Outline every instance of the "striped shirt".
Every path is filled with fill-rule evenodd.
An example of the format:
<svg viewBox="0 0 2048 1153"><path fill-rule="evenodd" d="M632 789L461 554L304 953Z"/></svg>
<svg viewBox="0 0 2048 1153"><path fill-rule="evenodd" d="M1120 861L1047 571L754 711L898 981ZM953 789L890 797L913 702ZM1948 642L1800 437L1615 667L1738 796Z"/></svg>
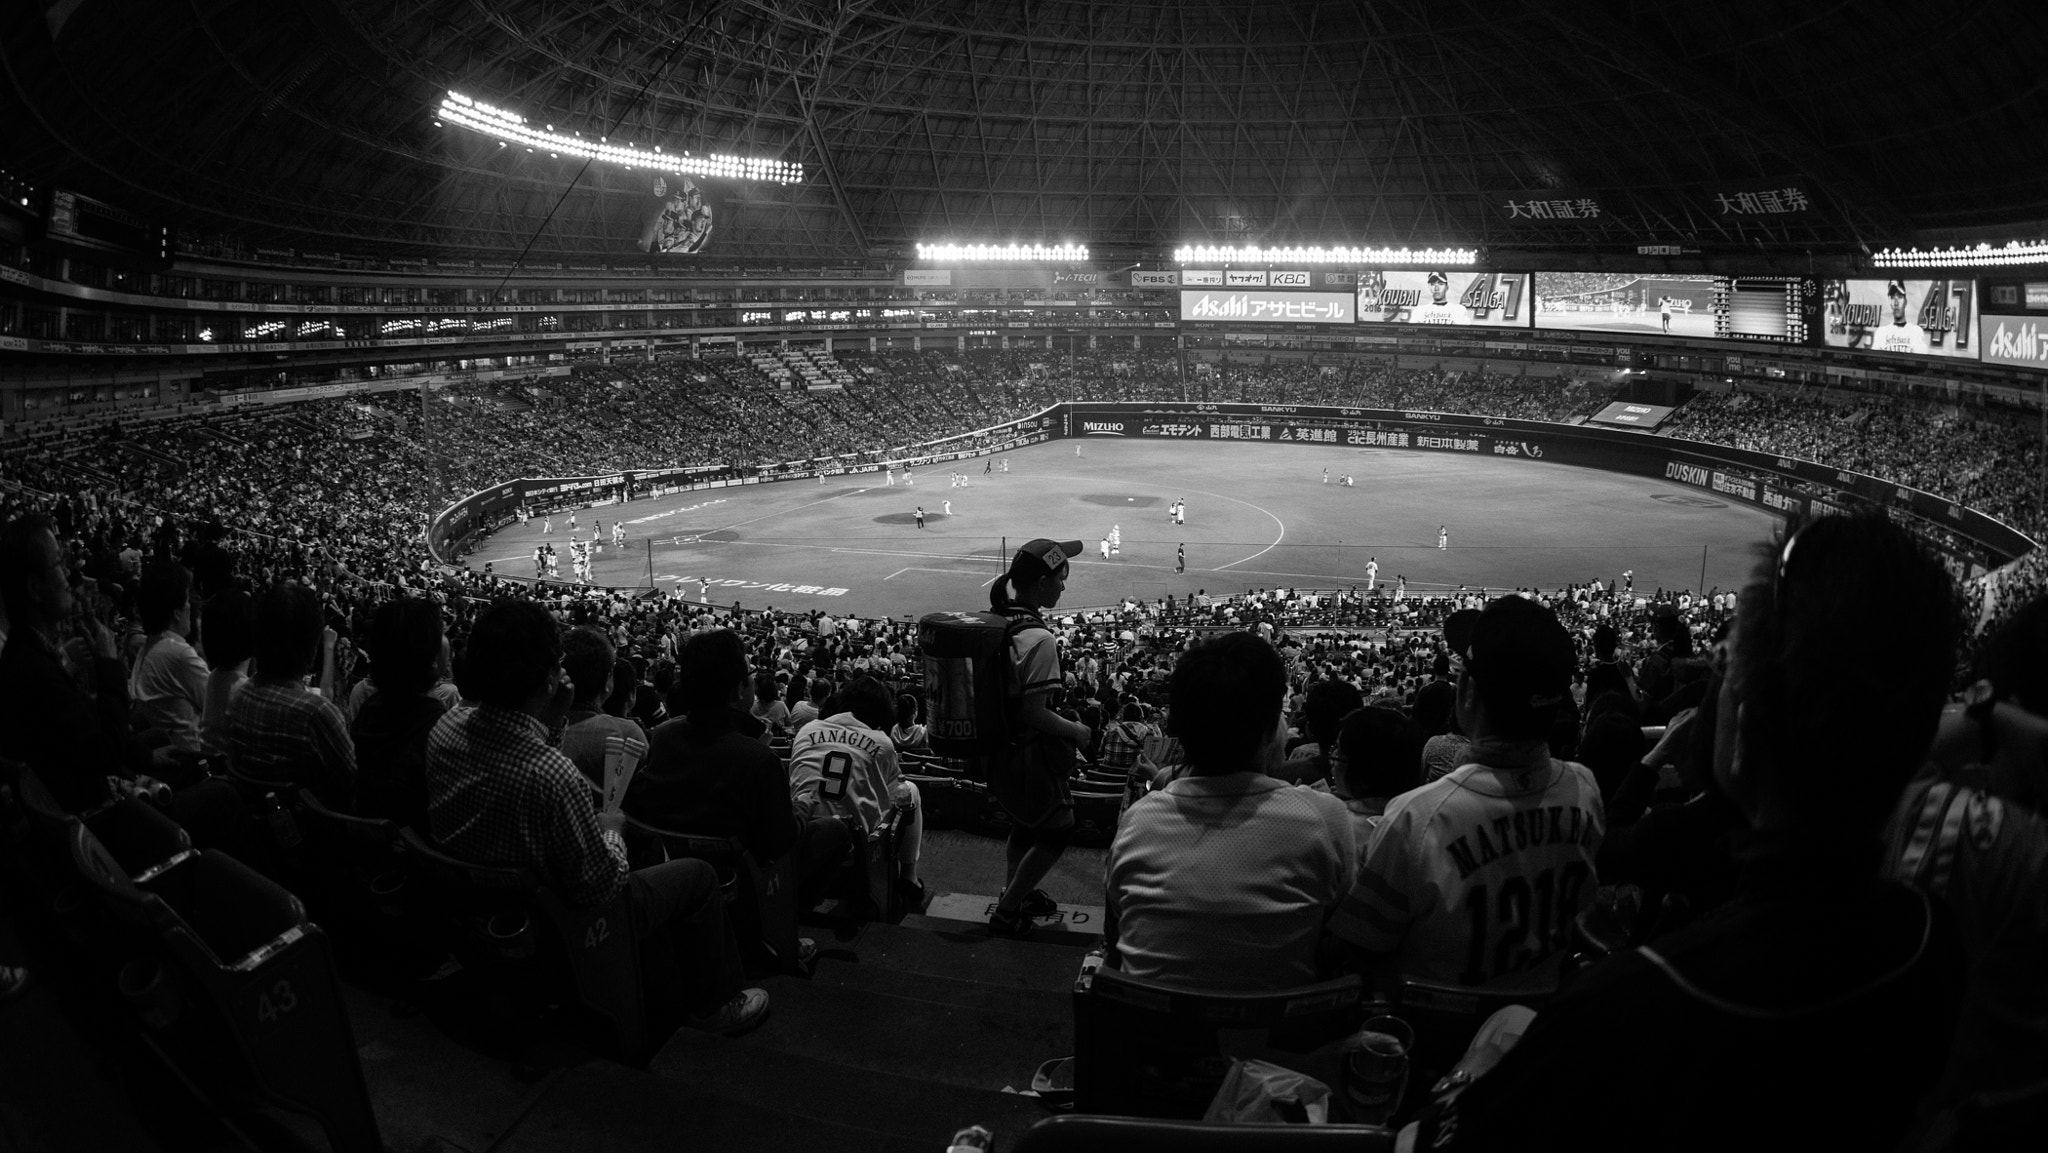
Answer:
<svg viewBox="0 0 2048 1153"><path fill-rule="evenodd" d="M524 712L483 705L452 710L437 723L428 740L425 768L431 833L437 846L448 854L479 864L528 869L572 904L588 906L610 901L625 882L628 870L623 840L599 826L590 786L570 758L548 744L542 723Z"/></svg>

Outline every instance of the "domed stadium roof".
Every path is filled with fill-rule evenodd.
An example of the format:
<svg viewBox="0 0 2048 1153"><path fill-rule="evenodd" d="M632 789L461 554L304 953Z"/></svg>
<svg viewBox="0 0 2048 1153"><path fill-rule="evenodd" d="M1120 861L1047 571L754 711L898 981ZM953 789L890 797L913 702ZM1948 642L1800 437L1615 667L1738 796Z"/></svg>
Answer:
<svg viewBox="0 0 2048 1153"><path fill-rule="evenodd" d="M755 261L899 257L917 240L1075 240L1106 256L1155 257L1179 243L1445 243L1548 250L1676 243L1785 251L1873 248L1921 233L2048 219L2047 7L2033 0L1797 5L1751 0L1684 5L1598 0L1361 0L1299 3L1241 0L723 0L189 0L35 0L4 19L9 166L199 232L340 252L601 257L646 250L663 205L683 203L654 173L500 142L434 117L446 93L459 92L570 136L801 163L800 184L693 179L715 228L699 255Z"/></svg>

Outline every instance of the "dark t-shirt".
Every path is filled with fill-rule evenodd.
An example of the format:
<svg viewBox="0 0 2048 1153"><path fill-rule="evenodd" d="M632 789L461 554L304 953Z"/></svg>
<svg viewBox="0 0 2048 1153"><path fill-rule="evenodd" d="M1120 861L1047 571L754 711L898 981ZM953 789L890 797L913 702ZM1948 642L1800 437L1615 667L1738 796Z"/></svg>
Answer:
<svg viewBox="0 0 2048 1153"><path fill-rule="evenodd" d="M422 830L428 829L425 766L427 741L434 727L447 711L444 702L430 695L398 696L388 693L373 693L365 700L350 731L357 762L356 809L359 816L385 818Z"/></svg>
<svg viewBox="0 0 2048 1153"><path fill-rule="evenodd" d="M789 775L779 756L758 739L760 721L734 709L710 723L687 717L662 723L650 733L647 760L635 775L624 802L624 810L633 818L663 829L694 834L738 837L754 855L764 861L781 857L793 848L802 825L792 805Z"/></svg>
<svg viewBox="0 0 2048 1153"><path fill-rule="evenodd" d="M1963 965L1953 926L1939 906L1900 886L1872 881L1816 885L1783 870L1750 869L1743 897L1687 928L1592 967L1539 1013L1520 1043L1450 1105L1432 1105L1423 1116L1418 1149L1586 1150L1889 1149L1899 1140L1942 1069Z"/></svg>

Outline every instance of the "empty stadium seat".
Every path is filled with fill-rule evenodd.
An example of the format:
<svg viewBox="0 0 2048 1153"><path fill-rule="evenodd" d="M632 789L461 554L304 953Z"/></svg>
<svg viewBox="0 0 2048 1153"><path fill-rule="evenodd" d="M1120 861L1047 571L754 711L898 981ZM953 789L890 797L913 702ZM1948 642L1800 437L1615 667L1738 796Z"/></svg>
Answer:
<svg viewBox="0 0 2048 1153"><path fill-rule="evenodd" d="M716 869L744 954L776 971L808 976L812 968L801 959L798 943L798 919L800 912L792 853L764 865L736 838L699 835L656 827L627 816L627 837L637 856L647 848L658 852L648 860L701 859Z"/></svg>
<svg viewBox="0 0 2048 1153"><path fill-rule="evenodd" d="M194 855L191 838L174 820L147 802L127 797L85 818L85 824L112 855L123 871L138 883L146 881Z"/></svg>
<svg viewBox="0 0 2048 1153"><path fill-rule="evenodd" d="M1343 1038L1363 1021L1364 982L1356 975L1291 989L1267 992L1207 992L1129 976L1104 965L1098 951L1084 961L1074 989L1075 1029L1074 1090L1077 1111L1161 1118L1201 1118L1234 1059L1264 1059L1317 1076L1306 1056Z"/></svg>
<svg viewBox="0 0 2048 1153"><path fill-rule="evenodd" d="M308 788L299 791L298 821L305 838L304 860L317 889L314 906L357 962L372 963L423 959L424 935L412 902L416 885L416 860L406 851L400 826L390 819L358 817L329 810Z"/></svg>
<svg viewBox="0 0 2048 1153"><path fill-rule="evenodd" d="M220 1110L233 1111L239 1094L247 1092L318 1121L336 1153L381 1153L381 1142L326 938L293 895L216 849L187 855L141 884L129 876L114 855L81 821L71 828L72 861L101 913L120 930L124 952L105 961L120 964L119 989L137 1015L143 1038L168 1065Z"/></svg>
<svg viewBox="0 0 2048 1153"><path fill-rule="evenodd" d="M1416 1078L1429 1077L1414 1083L1427 1084L1452 1067L1463 1056L1480 1025L1497 1010L1513 1004L1539 1008L1556 992L1551 988L1509 989L1470 988L1403 978L1391 1011L1414 1027L1416 1039L1414 1055Z"/></svg>
<svg viewBox="0 0 2048 1153"><path fill-rule="evenodd" d="M627 891L602 907L584 908L568 905L525 870L475 864L443 853L410 828L402 830L403 843L417 863L447 947L462 963L494 982L499 1008L514 1013L541 1010L552 996L567 993L598 1023L612 1055L628 1063L639 1064L649 1056L639 943Z"/></svg>
<svg viewBox="0 0 2048 1153"><path fill-rule="evenodd" d="M1108 845L1115 835L1118 819L1124 800L1124 794L1120 786L1114 791L1098 791L1081 788L1073 789L1075 823L1074 842L1085 845Z"/></svg>

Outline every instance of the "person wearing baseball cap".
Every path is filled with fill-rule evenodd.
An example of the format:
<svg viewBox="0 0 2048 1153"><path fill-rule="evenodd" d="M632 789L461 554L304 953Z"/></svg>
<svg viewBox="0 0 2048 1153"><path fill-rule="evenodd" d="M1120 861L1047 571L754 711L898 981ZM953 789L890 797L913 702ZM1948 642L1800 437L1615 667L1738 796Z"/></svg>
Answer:
<svg viewBox="0 0 2048 1153"><path fill-rule="evenodd" d="M1460 656L1455 705L1459 727L1471 741L1465 765L1392 800L1363 859L1359 881L1334 918L1330 930L1352 950L1352 960L1374 981L1393 988L1403 978L1463 986L1540 991L1554 986L1576 916L1596 897L1594 858L1606 829L1603 807L1595 777L1582 765L1552 759L1546 737L1568 699L1577 656L1571 638L1549 608L1518 595L1491 600L1475 617L1458 619L1453 646ZM1528 894L1524 920L1501 913L1512 892Z"/></svg>
<svg viewBox="0 0 2048 1153"><path fill-rule="evenodd" d="M1036 538L1016 550L1007 572L990 586L991 611L1024 623L1011 636L1008 653L1015 671L1011 714L1020 737L1010 746L987 758L986 770L994 795L1013 821L1006 852L1006 883L988 923L993 934L1023 938L1033 930L1036 918L1057 914L1057 904L1037 885L1060 858L1075 828L1070 784L1076 748L1088 746L1093 736L1087 726L1054 713L1051 704L1063 681L1056 641L1040 613L1056 606L1065 589L1072 559L1082 551L1082 542Z"/></svg>
<svg viewBox="0 0 2048 1153"><path fill-rule="evenodd" d="M1449 277L1439 269L1429 273L1426 282L1430 295L1430 303L1412 309L1413 315L1409 318L1412 323L1437 324L1456 324L1458 319L1448 303Z"/></svg>

